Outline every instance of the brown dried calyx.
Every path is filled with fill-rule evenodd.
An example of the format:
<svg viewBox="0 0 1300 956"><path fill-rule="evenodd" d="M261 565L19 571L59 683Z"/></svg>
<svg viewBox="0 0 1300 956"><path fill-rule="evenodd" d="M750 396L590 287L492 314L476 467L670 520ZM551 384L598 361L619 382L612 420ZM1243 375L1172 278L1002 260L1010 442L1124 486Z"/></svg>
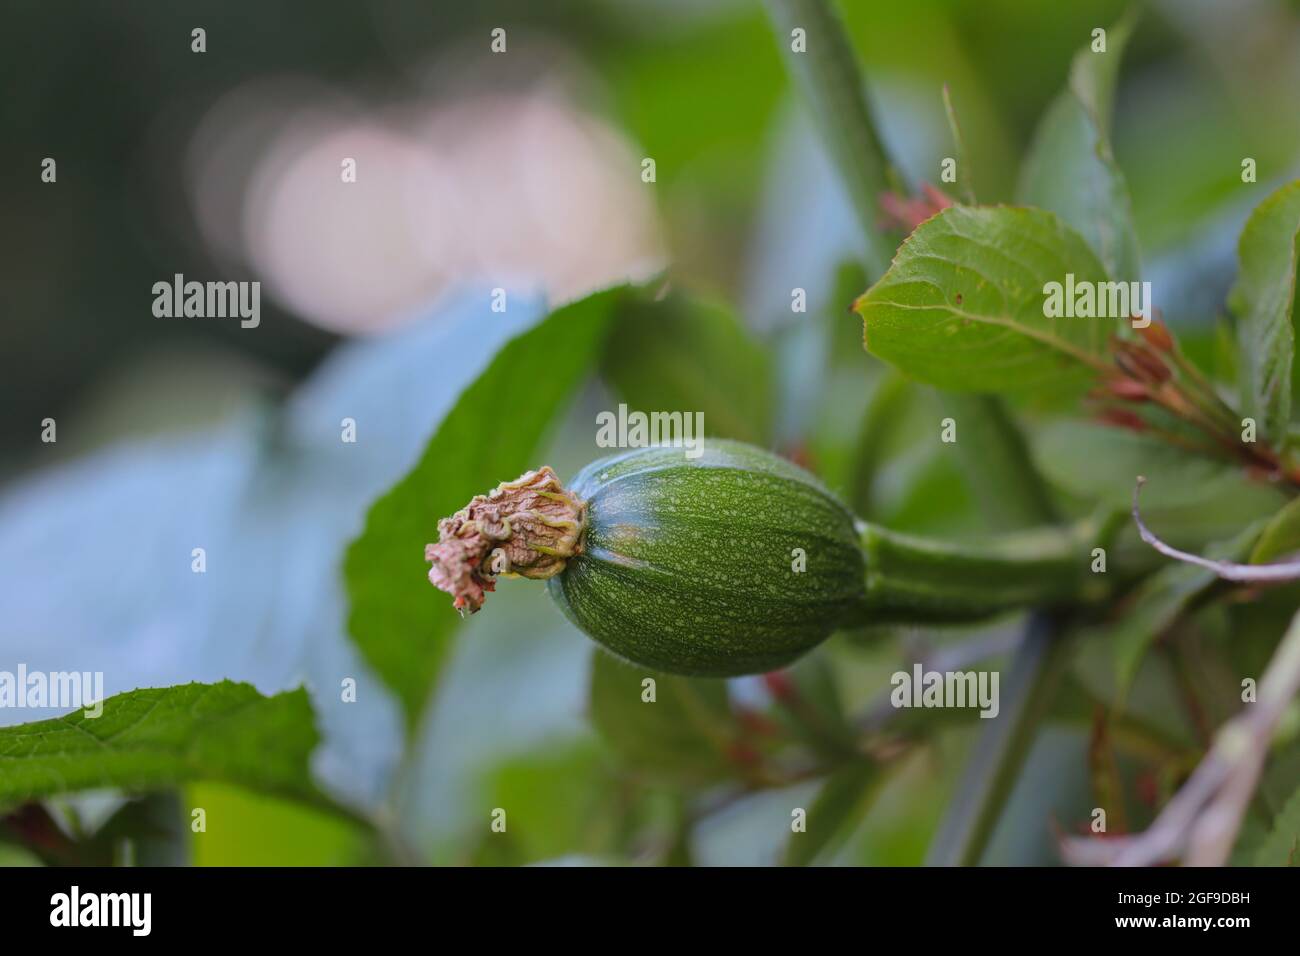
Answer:
<svg viewBox="0 0 1300 956"><path fill-rule="evenodd" d="M503 575L545 579L562 572L568 559L581 552L586 515L585 503L564 488L549 465L512 481L503 483L488 494L475 496L466 507L439 522L440 541L426 546L425 558L432 563L428 580L437 587L453 595L455 609L472 613L482 608L486 593L495 590L495 577Z"/></svg>

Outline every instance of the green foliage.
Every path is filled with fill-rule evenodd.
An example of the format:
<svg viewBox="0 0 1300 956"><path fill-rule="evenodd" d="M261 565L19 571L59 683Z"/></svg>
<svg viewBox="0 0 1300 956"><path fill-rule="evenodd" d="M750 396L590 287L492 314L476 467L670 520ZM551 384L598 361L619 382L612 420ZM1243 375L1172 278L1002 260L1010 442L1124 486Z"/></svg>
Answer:
<svg viewBox="0 0 1300 956"><path fill-rule="evenodd" d="M866 96L863 78L834 7L823 0L767 0L779 43L797 83L818 120L822 137L852 202L868 250L865 264L872 275L879 275L888 262L888 247L878 228L878 196L898 180L891 172ZM792 51L792 30L804 30L808 52L801 53Z"/></svg>
<svg viewBox="0 0 1300 956"><path fill-rule="evenodd" d="M760 147L786 82L777 51L772 46L769 25L757 9L738 8L704 20L669 44L647 39L636 30L621 43L601 41L592 51L609 80L615 109L632 135L657 161L659 183L672 189L687 180L687 185L723 193L728 200L748 199L749 192L757 188L764 156ZM711 135L701 138L700 130L708 129Z"/></svg>
<svg viewBox="0 0 1300 956"><path fill-rule="evenodd" d="M727 752L739 735L724 681L670 675L623 662L609 654L598 650L592 657L589 693L589 716L594 727L634 774L693 784L712 782L731 776ZM654 699L648 700L647 679L653 681Z"/></svg>
<svg viewBox="0 0 1300 956"><path fill-rule="evenodd" d="M1092 505L1099 504L1127 511L1131 504L1136 476L1143 475L1148 479L1143 505L1152 516L1161 516L1162 526L1173 530L1172 538L1187 537L1194 541L1229 536L1251 521L1268 516L1284 504L1287 498L1277 489L1246 477L1238 467L1160 441L1153 436L1071 419L1059 419L1039 430L1034 439L1034 459L1053 486Z"/></svg>
<svg viewBox="0 0 1300 956"><path fill-rule="evenodd" d="M1258 419L1261 437L1275 441L1286 438L1293 398L1292 372L1295 343L1296 278L1300 257L1300 179L1278 189L1255 210L1246 224L1239 243L1240 272L1229 301L1238 321L1239 352L1241 359L1241 399L1245 413Z"/></svg>
<svg viewBox="0 0 1300 956"><path fill-rule="evenodd" d="M882 778L881 767L869 761L857 760L847 764L829 776L823 784L815 800L807 810L805 832L792 832L788 840L783 861L785 866L808 866L844 842L869 807Z"/></svg>
<svg viewBox="0 0 1300 956"><path fill-rule="evenodd" d="M0 729L0 755L7 769L0 781L0 804L10 804L78 790L114 787L136 792L154 790L194 780L222 781L265 793L294 798L325 807L330 806L311 781L307 762L319 738L305 689L264 697L249 685L225 681L214 685L194 684L126 692L103 701L103 713L95 719L80 711L58 718Z"/></svg>
<svg viewBox="0 0 1300 956"><path fill-rule="evenodd" d="M962 466L962 471L987 522L994 530L1012 530L1032 527L1053 522L1059 516L1045 481L1031 457L1027 441L1005 403L999 396L950 392L937 395L942 412L958 424L958 439L953 448Z"/></svg>
<svg viewBox="0 0 1300 956"><path fill-rule="evenodd" d="M779 696L770 716L787 730L792 738L801 742L832 765L858 756L858 729L854 726L845 710L835 670L824 648L801 658L783 673L781 679L789 684L789 689Z"/></svg>
<svg viewBox="0 0 1300 956"><path fill-rule="evenodd" d="M1192 603L1217 581L1215 573L1200 566L1176 563L1167 565L1144 581L1132 597L1124 614L1110 629L1109 638L1115 650L1117 676L1121 697L1127 693L1136 677L1143 658L1156 638L1176 621ZM1257 528L1249 528L1233 541L1211 546L1206 551L1206 556L1216 560L1241 561L1248 554L1259 533Z"/></svg>
<svg viewBox="0 0 1300 956"><path fill-rule="evenodd" d="M962 202L969 205L976 204L973 174L970 165L970 152L960 126L949 88L945 85L943 92L943 98L945 113L953 143L957 168L956 173L956 187Z"/></svg>
<svg viewBox="0 0 1300 956"><path fill-rule="evenodd" d="M1025 392L1081 384L1103 364L1108 337L1119 325L1101 320L1045 317L1044 288L1048 282L1062 282L1069 272L1079 281L1106 282L1105 271L1081 237L1052 214L1037 209L952 207L922 224L900 248L888 273L855 304L864 321L866 347L913 377L945 389L993 392Z"/></svg>
<svg viewBox="0 0 1300 956"><path fill-rule="evenodd" d="M1025 203L1053 211L1087 240L1112 278L1128 281L1140 278L1138 245L1127 187L1112 153L1108 137L1113 96L1123 51L1134 26L1134 16L1128 16L1108 31L1106 52L1093 52L1090 46L1079 51L1074 58L1067 87L1050 108L1039 127L1022 173L1018 197Z"/></svg>
<svg viewBox="0 0 1300 956"><path fill-rule="evenodd" d="M1292 867L1300 865L1300 787L1292 794L1276 817L1273 827L1257 851L1254 863L1259 866L1281 866Z"/></svg>
<svg viewBox="0 0 1300 956"><path fill-rule="evenodd" d="M1110 136L1120 64L1138 18L1131 12L1109 30L1107 51L1076 50L1065 86L1033 125L1090 13L874 3L850 11L862 45L883 58L881 107L917 78L923 91L949 79L972 138L963 137L950 94L907 102L911 124L881 136L852 45L829 0L769 0L774 37L752 11L678 23L652 39L621 37L618 16L564 13L607 83L608 104L642 154L657 159L663 231L680 264L714 289L734 289L781 82L778 50L818 124L866 250L852 277L865 339L834 294L834 315L789 318L778 347L754 336L731 303L621 285L561 308L505 345L444 418L407 474L375 502L343 560L351 637L404 715L401 786L371 811L384 833L320 793L308 768L319 737L305 690L264 697L247 684L186 685L118 694L96 720L77 714L0 730L0 864L120 863L125 841L139 863L223 865L421 862L424 847L405 843L415 821L389 819L401 805L418 818L432 809L406 773L418 756L416 730L451 659L459 619L426 580L422 553L444 515L529 468L553 431L561 454L586 450L587 432L561 431L571 399L594 373L635 410L702 412L709 439L740 439L796 458L881 530L823 535L809 552L809 580L836 585L865 541L877 583L898 579L876 610L906 610L912 632L860 634L793 659L827 634L826 594L795 593L787 570L807 499L765 514L743 490L718 495L716 466L693 487L655 498L672 467L659 458L630 493L613 492L593 509L596 527L570 579L549 585L577 623L621 651L669 636L708 658L713 624L724 618L750 669L790 666L745 684L663 673L596 651L586 689L591 734L572 729L503 753L469 745L477 787L455 781L477 824L444 842L456 863L628 862L685 865L707 857L703 838L714 813L807 787L807 832L768 826L763 858L800 866L849 858L849 843L870 862L917 862L926 839L931 863L991 862L990 839L1005 817L1043 830L1021 855L1053 853L1045 791L1069 786L1135 807L1134 776L1166 803L1222 721L1238 710L1240 677L1262 674L1300 599L1300 582L1258 591L1221 584L1210 569L1170 561L1128 534L1109 548L1107 574L1079 581L1095 525L1080 516L1127 512L1138 473L1147 476L1146 518L1166 538L1214 559L1266 563L1300 552L1293 400L1300 180L1283 186L1256 208L1240 238L1231 325L1192 333L1192 320L1213 318L1229 279L1220 260L1157 261L1174 297L1199 284L1215 290L1213 303L1165 309L1185 353L1216 378L1200 397L1230 426L1241 413L1259 419L1264 455L1242 455L1230 428L1203 445L1141 419L1128 432L1085 421L1117 376L1110 338L1131 336L1123 321L1044 316L1047 283L1140 279L1139 233L1125 180L1144 183L1142 237L1219 246L1222 227L1195 228L1240 186L1234 164L1246 140L1278 164L1294 155L1296 137L1259 135L1290 122L1271 107L1238 117L1237 96L1196 106L1189 123L1151 111L1117 163ZM1300 756L1292 707L1243 825L1232 862L1293 866L1300 851ZM893 711L880 693L900 659L943 660L1001 671L1001 716L993 722L957 708ZM899 248L880 221L879 194L930 180L943 106L964 204L925 220ZM18 810L53 828L62 795L107 787L128 795L109 816L46 847L24 846ZM1024 632L1012 621L945 633L916 626L921 600L933 600L935 622L1025 602L1041 606ZM1032 127L1015 206L974 206L973 164L997 184ZM1026 758L1046 720L1071 725L1069 746L1050 738L1058 779L1045 780ZM923 542L883 525L964 541L973 532L1059 525L994 546ZM968 766L949 801L947 739L950 730ZM1145 64L1183 60L1156 23ZM847 250L815 250L797 264L827 273ZM1036 34L1033 48L1005 57L1008 26ZM935 412L957 420L956 446L933 439ZM208 810L210 833L189 833L186 806ZM1163 425L1150 394L1120 396ZM1001 107L982 82L1024 92ZM555 615L555 648L580 639ZM509 827L491 831L485 807L505 809ZM789 50L793 28L806 30L807 54ZM459 355L427 355L433 377ZM528 694L552 682L527 671ZM520 693L524 667L501 683ZM929 403L921 382L949 391ZM1011 797L1032 790L1031 813ZM648 634L627 624L654 615ZM1240 409L1218 401L1236 387Z"/></svg>
<svg viewBox="0 0 1300 956"><path fill-rule="evenodd" d="M1260 534L1250 555L1250 562L1258 564L1272 562L1300 551L1300 498L1292 500L1269 520Z"/></svg>
<svg viewBox="0 0 1300 956"><path fill-rule="evenodd" d="M438 522L477 495L538 465L532 458L561 408L593 367L614 312L635 293L626 286L600 292L560 309L506 345L484 372L464 393L437 430L414 468L370 508L363 531L347 550L344 569L351 606L349 629L363 657L400 699L409 728L416 724L448 655L458 621L445 594L433 589L420 571L424 545L437 537Z"/></svg>
<svg viewBox="0 0 1300 956"><path fill-rule="evenodd" d="M492 833L488 814L483 814L482 835L469 861L477 865L522 865L557 859L572 859L574 854L597 863L623 851L624 826L634 823L637 810L633 795L621 791L602 761L599 749L590 739L556 744L541 752L515 756L493 768L480 802L485 807L504 810L505 831Z"/></svg>
<svg viewBox="0 0 1300 956"><path fill-rule="evenodd" d="M366 828L304 804L217 783L200 781L185 788L184 808L202 808L206 813L207 830L193 831L188 809L182 816L194 866L346 866L378 861L373 845L374 834Z"/></svg>
<svg viewBox="0 0 1300 956"><path fill-rule="evenodd" d="M1218 484L1229 470L1220 463L1169 445L1146 435L1073 419L1057 419L1039 431L1035 441L1036 462L1057 486L1083 498L1125 508L1131 503L1136 475L1145 475L1151 491L1146 503L1149 508L1188 503L1202 503L1221 490Z"/></svg>
<svg viewBox="0 0 1300 956"><path fill-rule="evenodd" d="M647 412L679 411L687 414L702 413L705 433L713 437L729 438L765 445L771 437L774 407L773 361L770 352L756 340L729 309L675 292L661 300L632 302L621 310L607 341L600 369L631 409Z"/></svg>
<svg viewBox="0 0 1300 956"><path fill-rule="evenodd" d="M847 467L848 501L855 514L867 519L874 516L873 486L881 470L888 461L891 442L896 442L906 419L906 414L915 397L915 388L901 374L892 371L880 377L861 417L858 432Z"/></svg>

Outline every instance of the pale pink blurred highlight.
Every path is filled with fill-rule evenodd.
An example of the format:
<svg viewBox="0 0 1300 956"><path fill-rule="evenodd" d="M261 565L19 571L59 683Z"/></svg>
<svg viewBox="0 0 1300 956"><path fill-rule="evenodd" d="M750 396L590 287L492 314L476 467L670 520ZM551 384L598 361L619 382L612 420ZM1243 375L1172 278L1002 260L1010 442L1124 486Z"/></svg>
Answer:
<svg viewBox="0 0 1300 956"><path fill-rule="evenodd" d="M191 194L201 230L220 259L244 262L265 284L264 291L302 319L344 334L370 333L391 327L455 288L470 284L544 294L560 302L625 278L644 278L662 267L663 255L651 184L640 181L640 156L609 124L581 110L555 85L545 84L522 91L479 92L367 110L297 77L261 81L231 93L205 118L191 152ZM341 181L343 158L356 159L357 182Z"/></svg>

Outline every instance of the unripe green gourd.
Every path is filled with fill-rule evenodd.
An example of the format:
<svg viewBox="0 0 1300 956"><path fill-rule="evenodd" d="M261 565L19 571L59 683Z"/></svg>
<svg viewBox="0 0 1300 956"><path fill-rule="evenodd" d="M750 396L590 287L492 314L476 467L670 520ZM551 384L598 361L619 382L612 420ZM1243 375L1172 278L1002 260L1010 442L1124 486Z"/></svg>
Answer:
<svg viewBox="0 0 1300 956"><path fill-rule="evenodd" d="M851 616L863 597L865 568L852 514L803 470L785 460L750 446L715 440L695 460L670 447L637 450L590 464L573 480L572 491L588 505L585 546L548 585L551 596L576 626L622 657L665 671L725 675L767 671L784 666L817 644Z"/></svg>
<svg viewBox="0 0 1300 956"><path fill-rule="evenodd" d="M839 629L875 623L966 621L1013 607L1068 599L1079 595L1087 551L1080 542L1055 531L975 550L895 534L860 521L811 474L770 452L737 442L712 440L695 459L674 446L637 449L592 462L565 489L548 467L501 486L440 523L441 542L426 549L432 582L455 595L458 609L476 611L500 574L546 579L550 596L576 626L620 657L661 671L704 676L733 676L782 668Z"/></svg>

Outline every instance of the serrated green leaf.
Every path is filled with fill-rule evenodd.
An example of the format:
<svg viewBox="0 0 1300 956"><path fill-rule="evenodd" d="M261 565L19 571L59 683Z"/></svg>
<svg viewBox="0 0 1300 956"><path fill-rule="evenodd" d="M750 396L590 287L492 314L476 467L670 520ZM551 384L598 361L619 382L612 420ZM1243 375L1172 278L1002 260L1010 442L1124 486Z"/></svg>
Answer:
<svg viewBox="0 0 1300 956"><path fill-rule="evenodd" d="M106 699L100 717L89 717L81 710L63 717L0 729L0 806L73 791L104 788L149 791L197 780L222 781L256 791L298 799L322 806L330 805L311 781L308 758L319 740L306 690L300 689L265 698L248 684L226 681L216 684L191 684L130 691Z"/></svg>
<svg viewBox="0 0 1300 956"><path fill-rule="evenodd" d="M1300 787L1293 792L1276 817L1272 828L1255 855L1255 866L1300 866Z"/></svg>
<svg viewBox="0 0 1300 956"><path fill-rule="evenodd" d="M425 544L437 537L437 521L464 506L472 497L541 464L533 459L557 413L594 365L614 311L634 294L632 287L622 286L596 293L557 310L533 328L511 340L465 392L441 424L413 469L370 507L363 532L348 547L343 569L350 601L349 632L369 665L399 697L409 729L416 724L445 661L459 620L447 596L429 585L422 560Z"/></svg>
<svg viewBox="0 0 1300 956"><path fill-rule="evenodd" d="M596 730L633 771L686 783L705 783L727 778L732 772L725 750L736 738L736 727L724 681L668 675L624 662L601 650L593 653L589 695L590 718ZM647 678L654 681L654 702L646 702Z"/></svg>
<svg viewBox="0 0 1300 956"><path fill-rule="evenodd" d="M883 776L877 763L858 760L845 765L827 778L814 801L807 811L805 832L792 832L787 843L783 863L787 866L806 866L850 836L855 825L867 811Z"/></svg>
<svg viewBox="0 0 1300 956"><path fill-rule="evenodd" d="M863 319L866 348L916 378L947 389L992 392L1028 391L1083 384L1102 367L1107 343L1119 320L1044 316L1045 286L1073 274L1075 281L1107 282L1104 269L1083 239L1053 214L1039 209L1008 207L951 207L922 224L903 244L885 276L854 304Z"/></svg>
<svg viewBox="0 0 1300 956"><path fill-rule="evenodd" d="M1093 52L1090 45L1078 51L1072 64L1068 85L1042 119L1023 169L1017 196L1021 201L1050 210L1082 234L1114 279L1130 281L1140 278L1138 243L1127 186L1111 151L1108 134L1115 85L1123 52L1135 20L1128 15L1108 31L1106 52Z"/></svg>
<svg viewBox="0 0 1300 956"><path fill-rule="evenodd" d="M1285 440L1292 407L1292 373L1295 345L1295 299L1297 266L1300 261L1300 180L1295 180L1273 193L1250 215L1239 241L1240 271L1228 302L1238 321L1238 331L1241 399L1245 413L1259 421L1261 437L1273 441Z"/></svg>
<svg viewBox="0 0 1300 956"><path fill-rule="evenodd" d="M601 366L602 372L630 407L645 412L702 413L705 432L709 436L735 439L765 446L770 441L774 406L773 359L767 350L726 307L673 294L662 300L640 302L622 310L609 336Z"/></svg>

